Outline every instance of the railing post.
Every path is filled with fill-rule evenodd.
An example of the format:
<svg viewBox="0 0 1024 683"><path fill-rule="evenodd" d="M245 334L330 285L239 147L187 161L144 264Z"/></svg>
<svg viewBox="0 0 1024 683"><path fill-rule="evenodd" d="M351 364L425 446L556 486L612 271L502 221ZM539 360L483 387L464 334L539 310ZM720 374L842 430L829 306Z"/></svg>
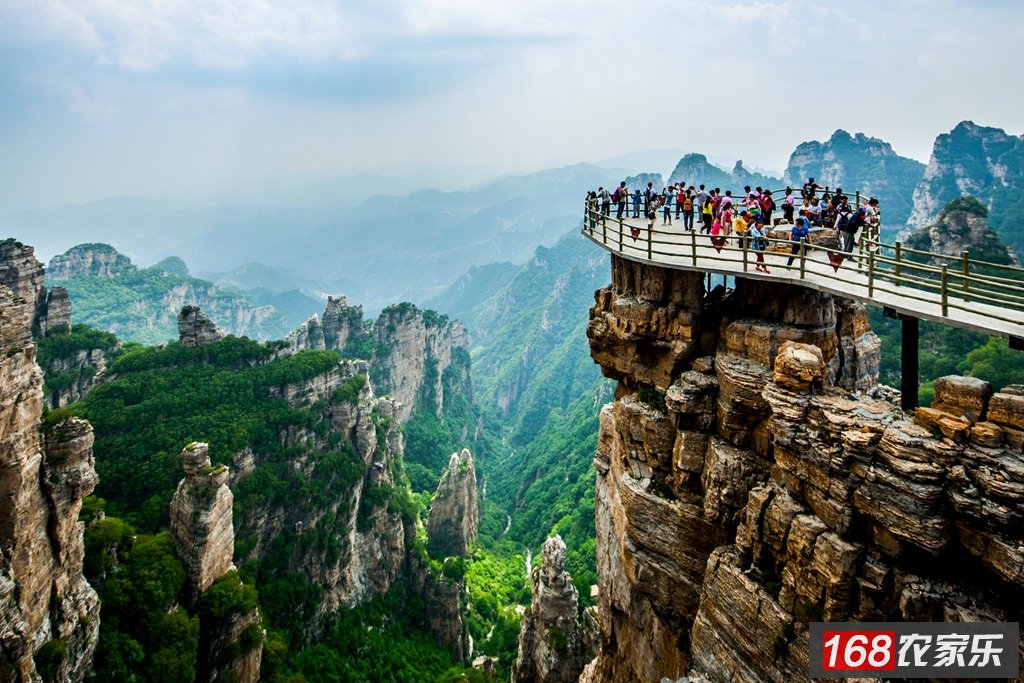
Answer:
<svg viewBox="0 0 1024 683"><path fill-rule="evenodd" d="M697 252L696 231L692 229L691 234L692 262L693 266L697 266Z"/></svg>
<svg viewBox="0 0 1024 683"><path fill-rule="evenodd" d="M870 251L868 257L868 297L873 298L874 281L875 271L875 255L873 251Z"/></svg>
<svg viewBox="0 0 1024 683"><path fill-rule="evenodd" d="M649 226L648 228L647 253L648 260L653 260L653 250L652 246L653 236L653 227Z"/></svg>
<svg viewBox="0 0 1024 683"><path fill-rule="evenodd" d="M858 272L863 271L863 266L862 266L866 240L868 230L866 225L861 231L861 237L858 243L858 247L857 268Z"/></svg>
<svg viewBox="0 0 1024 683"><path fill-rule="evenodd" d="M806 259L806 240L803 238L801 238L800 247L800 279L805 279Z"/></svg>
<svg viewBox="0 0 1024 683"><path fill-rule="evenodd" d="M741 243L742 249L743 269L744 273L748 271L748 246L747 241L742 233L739 237Z"/></svg>
<svg viewBox="0 0 1024 683"><path fill-rule="evenodd" d="M621 253L623 250L623 242L624 230L619 230L618 239L618 251Z"/></svg>
<svg viewBox="0 0 1024 683"><path fill-rule="evenodd" d="M854 209L855 211L859 209L860 207L860 193L858 189L856 192L855 190L855 204Z"/></svg>
<svg viewBox="0 0 1024 683"><path fill-rule="evenodd" d="M894 283L896 287L900 286L901 266L901 254L902 246L900 241L896 241L895 246Z"/></svg>
<svg viewBox="0 0 1024 683"><path fill-rule="evenodd" d="M943 317L948 317L948 266L943 263L941 273L941 312Z"/></svg>
<svg viewBox="0 0 1024 683"><path fill-rule="evenodd" d="M962 251L962 289L964 302L969 301L969 251Z"/></svg>

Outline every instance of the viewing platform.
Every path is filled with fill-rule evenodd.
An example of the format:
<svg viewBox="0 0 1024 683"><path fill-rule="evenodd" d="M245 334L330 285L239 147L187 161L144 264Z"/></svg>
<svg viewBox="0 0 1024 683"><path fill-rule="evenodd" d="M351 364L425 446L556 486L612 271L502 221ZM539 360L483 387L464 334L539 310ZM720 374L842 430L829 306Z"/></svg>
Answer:
<svg viewBox="0 0 1024 683"><path fill-rule="evenodd" d="M941 254L905 248L901 243L888 244L861 239L853 254L839 250L836 231L823 228L812 229L810 242L798 243L795 255L789 236L790 224L772 226L765 251L757 252L749 239L734 235L711 236L698 230L684 230L682 220L662 226L660 212L652 230L646 218L617 217L585 209L582 234L597 245L622 258L668 268L791 284L807 287L885 309L887 316L903 320L903 379L904 407L916 405L917 383L917 320L922 319L1009 339L1009 347L1024 351L1024 268L973 260L968 251L958 255ZM762 254L768 273L756 270L758 252Z"/></svg>

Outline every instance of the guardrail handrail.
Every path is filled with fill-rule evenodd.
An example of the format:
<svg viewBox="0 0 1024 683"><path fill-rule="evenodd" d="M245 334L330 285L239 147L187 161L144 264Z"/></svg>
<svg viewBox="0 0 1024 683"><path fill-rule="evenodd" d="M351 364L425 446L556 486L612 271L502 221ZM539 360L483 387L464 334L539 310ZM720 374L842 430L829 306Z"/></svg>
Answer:
<svg viewBox="0 0 1024 683"><path fill-rule="evenodd" d="M1017 337L1024 336L1024 267L971 260L969 250L956 255L906 248L898 241L893 244L877 242L872 235L870 242L862 237L855 252L850 253L820 243L794 242L788 238L766 237L768 248L760 252L764 255L777 254L792 261L792 265L774 260L764 265L798 275L798 280L806 279L808 273L833 279L840 290L844 284L866 286L868 299L880 305L891 305L883 300L875 300L878 293L898 296L903 300L938 305L944 320L951 310L969 313L973 319L969 326L953 319L948 322L978 329L977 316L1017 326L992 326L988 333ZM754 257L750 237L732 234L713 236L697 230L685 230L672 225L649 227L647 219L604 214L587 206L584 212L584 234L610 251L654 263L741 275L750 271ZM791 230L792 224L766 226L767 230ZM715 263L728 264L730 269L715 269ZM825 260L810 257L815 253L825 254ZM819 234L826 228L816 228L812 233Z"/></svg>

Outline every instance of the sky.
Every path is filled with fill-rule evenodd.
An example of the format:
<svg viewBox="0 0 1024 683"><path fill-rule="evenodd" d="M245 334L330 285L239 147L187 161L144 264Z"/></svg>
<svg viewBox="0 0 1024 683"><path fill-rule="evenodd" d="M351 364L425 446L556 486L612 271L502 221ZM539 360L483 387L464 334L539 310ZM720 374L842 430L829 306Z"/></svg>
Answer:
<svg viewBox="0 0 1024 683"><path fill-rule="evenodd" d="M325 0L0 0L0 214L125 195L194 200L289 179L317 180L367 170L433 169L438 183L606 159L642 149L682 149L736 159L781 172L797 143L827 137L838 128L884 139L903 155L927 161L935 137L967 119L1020 134L1024 128L1024 98L1017 85L1024 58L1024 0L867 0L863 2L652 0L641 3L599 0L378 0L374 3Z"/></svg>

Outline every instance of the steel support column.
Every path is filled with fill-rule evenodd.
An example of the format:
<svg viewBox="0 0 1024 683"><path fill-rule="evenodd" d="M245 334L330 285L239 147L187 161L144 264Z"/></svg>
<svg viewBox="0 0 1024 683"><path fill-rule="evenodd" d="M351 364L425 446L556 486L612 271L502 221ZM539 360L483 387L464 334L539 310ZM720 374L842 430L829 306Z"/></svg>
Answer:
<svg viewBox="0 0 1024 683"><path fill-rule="evenodd" d="M917 318L910 316L900 315L902 326L901 361L901 408L906 411L912 410L918 406L919 373L919 322Z"/></svg>

